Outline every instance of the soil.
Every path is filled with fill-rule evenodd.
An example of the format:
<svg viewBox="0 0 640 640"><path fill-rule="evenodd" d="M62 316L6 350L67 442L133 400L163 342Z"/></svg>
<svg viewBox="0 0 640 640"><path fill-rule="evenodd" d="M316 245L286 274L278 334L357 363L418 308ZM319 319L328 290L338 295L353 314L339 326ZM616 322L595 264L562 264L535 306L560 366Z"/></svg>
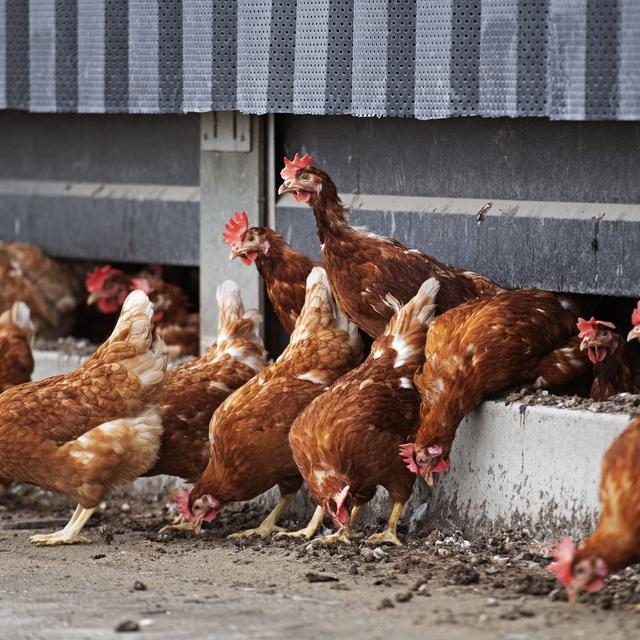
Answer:
<svg viewBox="0 0 640 640"><path fill-rule="evenodd" d="M578 410L584 410L596 413L625 413L631 415L640 415L640 395L627 393L622 393L611 397L605 401L598 401L578 396L562 396L554 395L545 390L539 390L533 393L527 387L520 390L508 393L505 397L497 400L506 404L517 403L522 403L529 406L535 405Z"/></svg>
<svg viewBox="0 0 640 640"><path fill-rule="evenodd" d="M548 546L525 531L508 531L466 539L462 532L431 530L409 535L401 529L405 547L368 547L361 542L324 548L318 541L268 540L228 541L225 535L257 524L265 513L253 504L231 505L198 537L180 532L157 533L171 519L162 500L130 502L125 493L102 504L85 530L94 544L47 548L31 546L28 535L58 529L66 523L72 507L65 499L36 489L13 488L4 494L0 525L0 637L21 639L120 638L123 632L138 638L339 638L369 639L397 637L457 640L464 638L517 640L591 637L612 640L640 637L640 570L629 569L609 579L601 593L583 596L578 604L569 606L562 591L546 569ZM290 529L303 523L285 520ZM367 525L362 532L368 536L375 528Z"/></svg>

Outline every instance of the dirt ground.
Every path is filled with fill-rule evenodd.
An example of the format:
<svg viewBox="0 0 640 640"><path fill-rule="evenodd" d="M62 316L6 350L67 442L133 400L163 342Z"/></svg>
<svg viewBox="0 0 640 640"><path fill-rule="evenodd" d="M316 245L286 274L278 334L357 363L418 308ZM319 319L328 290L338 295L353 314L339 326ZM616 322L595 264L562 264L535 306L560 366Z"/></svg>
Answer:
<svg viewBox="0 0 640 640"><path fill-rule="evenodd" d="M525 532L504 531L489 537L464 537L461 533L433 530L405 536L405 548L372 548L362 545L325 547L320 544L286 540L231 542L224 537L229 533L256 524L263 514L252 504L229 508L199 538L175 532L158 536L158 531L169 517L162 502L130 504L118 498L102 506L85 530L94 544L47 548L32 547L27 538L33 533L59 529L72 512L65 500L37 491L5 496L0 519L0 639L93 639L126 637L187 639L208 638L421 638L454 640L463 638L519 640L557 638L640 638L640 572L630 569L609 581L605 589L572 607L564 601L564 595L547 571L546 546ZM367 535L375 529L370 525L363 530ZM292 527L299 523L284 520Z"/></svg>

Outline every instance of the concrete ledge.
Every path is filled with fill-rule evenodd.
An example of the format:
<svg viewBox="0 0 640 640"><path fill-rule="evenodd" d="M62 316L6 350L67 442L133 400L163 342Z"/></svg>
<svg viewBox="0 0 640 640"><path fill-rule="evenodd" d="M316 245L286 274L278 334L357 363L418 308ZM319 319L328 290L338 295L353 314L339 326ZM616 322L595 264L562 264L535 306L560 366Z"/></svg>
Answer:
<svg viewBox="0 0 640 640"><path fill-rule="evenodd" d="M424 496L428 502L427 517L463 528L488 530L498 527L527 527L539 536L554 535L560 532L582 534L592 529L596 522L599 511L598 495L601 459L611 443L628 425L630 418L625 414L608 414L541 406L508 405L496 402L486 402L459 427L451 457L452 469L440 478L432 496L425 495L425 488L420 488L418 500Z"/></svg>
<svg viewBox="0 0 640 640"><path fill-rule="evenodd" d="M55 351L34 350L33 354L35 365L32 377L34 381L70 372L79 367L86 358L84 356L70 355Z"/></svg>

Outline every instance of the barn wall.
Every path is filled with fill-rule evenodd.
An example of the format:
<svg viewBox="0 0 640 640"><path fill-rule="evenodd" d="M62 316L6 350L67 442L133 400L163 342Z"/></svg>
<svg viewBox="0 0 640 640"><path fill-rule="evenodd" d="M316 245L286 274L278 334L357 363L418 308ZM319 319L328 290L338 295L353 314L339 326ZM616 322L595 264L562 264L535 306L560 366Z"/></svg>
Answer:
<svg viewBox="0 0 640 640"><path fill-rule="evenodd" d="M180 265L197 265L199 261L199 211L200 193L199 116L72 115L31 114L0 110L2 141L0 148L0 239L33 242L52 255L60 257L121 261L158 262Z"/></svg>
<svg viewBox="0 0 640 640"><path fill-rule="evenodd" d="M446 262L479 271L507 286L532 286L573 292L633 296L640 295L640 261L631 258L640 251L640 184L640 123L588 122L555 123L542 119L491 119L469 118L430 121L301 116L279 116L276 120L276 157L301 151L315 155L318 164L331 174L346 202L353 204L352 222L379 233L387 233L409 245L424 250ZM320 253L312 216L289 196L281 197L276 208L276 228L294 244L315 257ZM476 221L478 211L491 202L481 224Z"/></svg>

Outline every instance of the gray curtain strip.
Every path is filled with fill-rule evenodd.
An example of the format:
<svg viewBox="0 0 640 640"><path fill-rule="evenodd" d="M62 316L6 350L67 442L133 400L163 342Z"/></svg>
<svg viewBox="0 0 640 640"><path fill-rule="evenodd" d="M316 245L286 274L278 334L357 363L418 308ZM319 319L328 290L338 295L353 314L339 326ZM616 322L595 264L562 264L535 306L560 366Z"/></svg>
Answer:
<svg viewBox="0 0 640 640"><path fill-rule="evenodd" d="M640 1L629 0L181 0L0 0L0 106L37 112L140 113L168 113L236 109L249 113L282 113L437 118L456 116L545 116L558 120L640 119Z"/></svg>

